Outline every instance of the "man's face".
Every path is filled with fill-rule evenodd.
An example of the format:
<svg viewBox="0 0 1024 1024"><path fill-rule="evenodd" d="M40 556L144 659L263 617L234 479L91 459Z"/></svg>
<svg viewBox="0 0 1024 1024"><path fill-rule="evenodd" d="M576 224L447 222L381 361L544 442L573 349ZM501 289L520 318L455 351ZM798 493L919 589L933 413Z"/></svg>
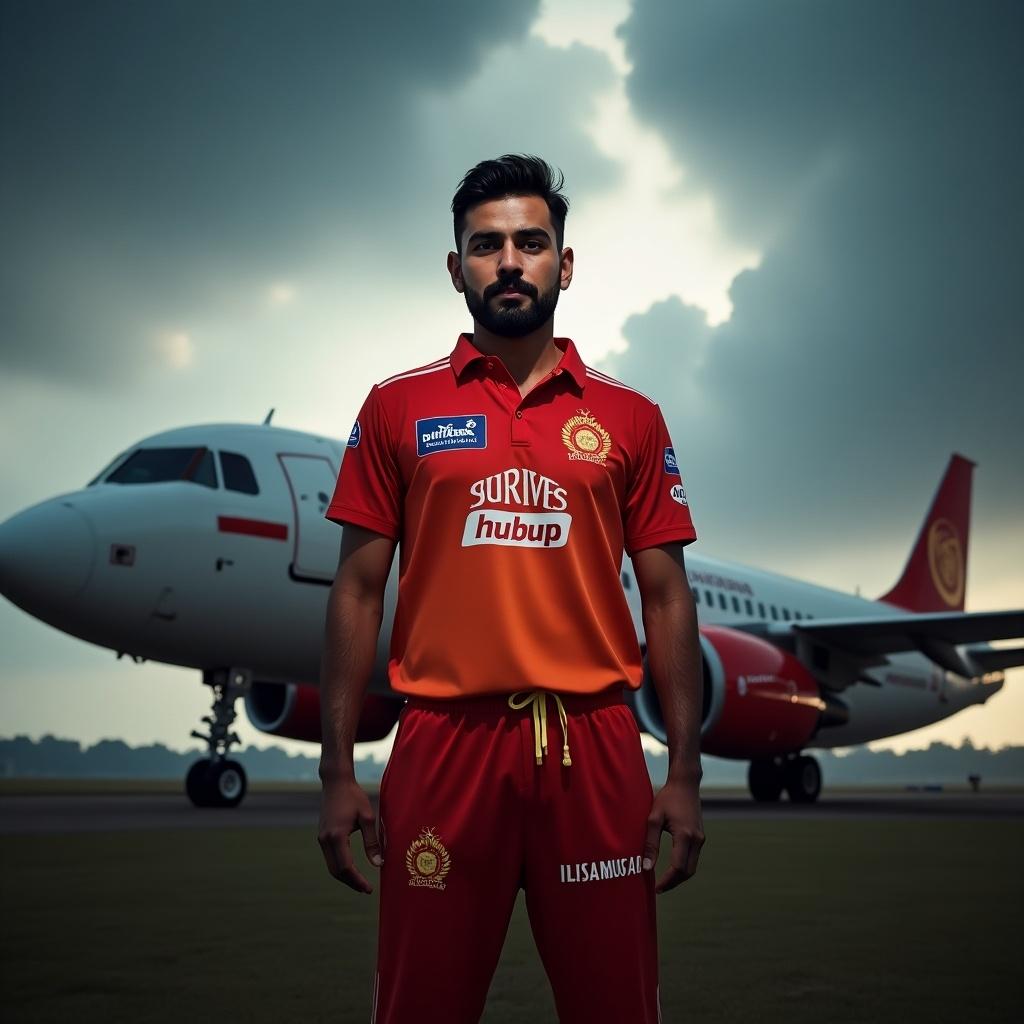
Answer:
<svg viewBox="0 0 1024 1024"><path fill-rule="evenodd" d="M546 202L538 195L505 197L480 203L467 211L461 242L462 255L449 253L449 267L455 287L464 293L468 309L478 324L500 337L521 337L531 333L546 323L553 315L561 290L569 286L572 268L572 251L567 249L560 253L556 244L556 234Z"/></svg>

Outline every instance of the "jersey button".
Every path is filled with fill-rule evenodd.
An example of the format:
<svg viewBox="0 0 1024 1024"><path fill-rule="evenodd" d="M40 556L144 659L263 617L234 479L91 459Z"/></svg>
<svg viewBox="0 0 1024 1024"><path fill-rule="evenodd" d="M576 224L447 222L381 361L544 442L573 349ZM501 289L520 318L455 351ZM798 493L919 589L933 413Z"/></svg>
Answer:
<svg viewBox="0 0 1024 1024"><path fill-rule="evenodd" d="M486 368L489 370L493 370L494 366L494 364L493 360L487 360L486 363Z"/></svg>
<svg viewBox="0 0 1024 1024"><path fill-rule="evenodd" d="M517 410L515 414L515 415L517 419L521 419L523 414L521 410Z"/></svg>
<svg viewBox="0 0 1024 1024"><path fill-rule="evenodd" d="M553 372L556 376L561 374L562 370L561 368L555 368Z"/></svg>

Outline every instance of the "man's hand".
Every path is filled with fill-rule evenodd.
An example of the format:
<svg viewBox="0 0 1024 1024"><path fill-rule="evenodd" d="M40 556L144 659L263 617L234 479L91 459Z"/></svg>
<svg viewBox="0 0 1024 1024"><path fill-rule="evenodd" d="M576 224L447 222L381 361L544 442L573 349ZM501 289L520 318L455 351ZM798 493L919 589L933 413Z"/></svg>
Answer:
<svg viewBox="0 0 1024 1024"><path fill-rule="evenodd" d="M654 797L649 815L643 866L644 870L653 870L658 857L662 831L668 831L672 836L671 866L656 884L656 893L667 892L695 874L701 849L705 841L699 792L699 781L674 780L670 778Z"/></svg>
<svg viewBox="0 0 1024 1024"><path fill-rule="evenodd" d="M367 795L353 777L342 780L324 780L321 797L321 810L318 839L331 875L358 891L369 894L374 890L355 865L349 838L351 833L361 829L366 855L377 868L383 864L376 828L376 818Z"/></svg>

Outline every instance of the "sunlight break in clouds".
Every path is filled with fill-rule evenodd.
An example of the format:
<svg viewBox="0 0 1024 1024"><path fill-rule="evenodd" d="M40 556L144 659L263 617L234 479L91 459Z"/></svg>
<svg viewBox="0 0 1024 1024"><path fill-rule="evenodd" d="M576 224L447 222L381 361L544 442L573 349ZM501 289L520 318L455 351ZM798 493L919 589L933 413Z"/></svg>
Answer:
<svg viewBox="0 0 1024 1024"><path fill-rule="evenodd" d="M156 349L166 366L176 370L184 369L192 365L195 359L195 350L191 337L185 331L168 331L159 335L156 341Z"/></svg>
<svg viewBox="0 0 1024 1024"><path fill-rule="evenodd" d="M573 208L572 243L577 247L581 273L573 280L574 300L567 309L567 319L577 322L601 351L626 347L619 330L627 317L673 295L702 310L712 327L728 319L733 309L727 291L738 272L758 265L761 254L734 244L722 234L711 195L685 192L685 170L674 161L662 136L636 122L627 97L624 82L631 68L615 29L629 16L629 0L610 0L598 5L580 0L547 0L532 31L549 46L565 48L577 42L605 54L615 71L615 84L595 102L597 114L585 130L600 152L621 166L622 179L615 189L581 199ZM642 259L624 264L622 257L625 250ZM615 289L607 287L613 273Z"/></svg>
<svg viewBox="0 0 1024 1024"><path fill-rule="evenodd" d="M293 301L296 295L296 287L290 283L283 281L279 281L272 284L268 290L268 298L271 305L277 307L288 305Z"/></svg>

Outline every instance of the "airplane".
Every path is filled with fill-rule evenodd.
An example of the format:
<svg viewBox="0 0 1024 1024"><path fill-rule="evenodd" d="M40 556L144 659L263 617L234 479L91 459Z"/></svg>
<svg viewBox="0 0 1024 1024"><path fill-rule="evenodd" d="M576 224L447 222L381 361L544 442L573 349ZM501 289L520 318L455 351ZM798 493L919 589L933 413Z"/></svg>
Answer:
<svg viewBox="0 0 1024 1024"><path fill-rule="evenodd" d="M247 791L246 773L229 752L240 740L232 727L240 697L251 724L267 734L320 742L319 667L328 593L336 572L342 527L324 517L345 451L344 441L271 425L272 408L261 424L228 423L187 426L151 435L125 449L83 487L34 504L0 524L0 590L14 605L55 628L141 663L148 660L195 668L214 696L206 732L192 731L209 749L188 771L184 787L193 805L237 807ZM995 649L987 641L1024 637L1024 611L964 612L971 478L974 462L953 453L898 582L874 601L693 551L685 559L696 606L703 667L702 752L749 762L748 789L757 801L816 801L822 788L820 765L806 750L847 747L921 728L988 699L1003 686L1005 669L1024 664L1024 647ZM387 738L405 701L388 687L386 667L397 591L397 557L386 586L384 615L374 670L359 723L358 743ZM641 730L664 743L665 727L645 658L642 687L626 695ZM628 558L624 557L620 576L641 647L645 652L640 597Z"/></svg>

